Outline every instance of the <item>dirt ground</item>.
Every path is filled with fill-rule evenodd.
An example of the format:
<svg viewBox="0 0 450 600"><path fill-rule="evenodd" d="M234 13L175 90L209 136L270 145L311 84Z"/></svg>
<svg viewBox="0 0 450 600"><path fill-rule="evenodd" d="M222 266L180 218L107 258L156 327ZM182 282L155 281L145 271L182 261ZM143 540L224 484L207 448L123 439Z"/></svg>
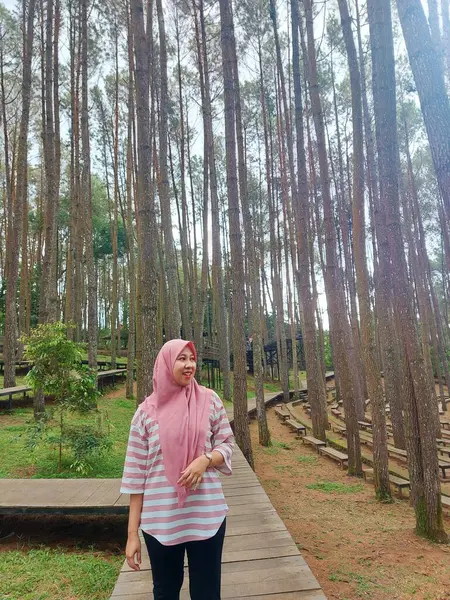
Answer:
<svg viewBox="0 0 450 600"><path fill-rule="evenodd" d="M392 504L380 504L375 501L373 485L350 477L334 462L324 457L319 457L313 448L303 445L277 418L272 409L268 411L268 420L274 444L274 448L264 449L258 445L257 422L251 422L251 432L255 457L256 472L272 502L322 587L329 600L353 600L364 598L375 600L450 600L450 546L438 546L416 536L414 532L414 513L407 500L397 500ZM445 516L446 531L450 532L450 516ZM307 489L312 484L316 489Z"/></svg>

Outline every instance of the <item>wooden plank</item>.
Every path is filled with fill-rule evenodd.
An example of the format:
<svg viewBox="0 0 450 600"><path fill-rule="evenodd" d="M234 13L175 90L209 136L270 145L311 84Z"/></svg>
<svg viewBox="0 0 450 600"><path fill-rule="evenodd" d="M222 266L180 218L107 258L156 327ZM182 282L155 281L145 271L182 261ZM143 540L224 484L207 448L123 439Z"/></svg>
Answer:
<svg viewBox="0 0 450 600"><path fill-rule="evenodd" d="M284 567L268 568L264 571L257 569L247 570L252 563L240 563L245 570L228 573L224 571L222 575L222 589L221 594L222 598L236 598L242 596L251 596L263 594L312 590L320 589L320 586L308 567L300 564L293 564ZM136 577L129 577L127 581L123 581L120 577L113 592L113 597L132 592L136 594L144 593L150 589L149 573L137 573ZM186 573L183 583L181 597L184 597L183 591L188 591L189 579Z"/></svg>
<svg viewBox="0 0 450 600"><path fill-rule="evenodd" d="M323 590L305 591L291 593L290 592L278 594L273 594L260 596L247 596L238 598L235 600L326 600L326 597L322 591Z"/></svg>

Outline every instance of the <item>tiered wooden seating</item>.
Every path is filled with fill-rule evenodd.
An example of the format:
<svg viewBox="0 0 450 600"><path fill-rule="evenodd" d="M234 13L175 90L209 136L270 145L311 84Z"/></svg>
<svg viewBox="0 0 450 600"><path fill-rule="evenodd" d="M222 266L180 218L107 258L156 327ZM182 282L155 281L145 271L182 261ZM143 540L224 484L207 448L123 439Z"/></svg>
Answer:
<svg viewBox="0 0 450 600"><path fill-rule="evenodd" d="M371 431L373 428L372 424L368 422L364 421L358 421L358 424L361 429L367 430Z"/></svg>
<svg viewBox="0 0 450 600"><path fill-rule="evenodd" d="M406 462L407 460L407 454L406 450L401 449L397 448L394 446L388 445L388 454L393 456L393 457Z"/></svg>
<svg viewBox="0 0 450 600"><path fill-rule="evenodd" d="M390 474L389 479L390 483L396 488L401 498L403 489L410 489L410 484L409 480ZM363 468L363 476L366 482L368 478L373 478L374 468Z"/></svg>
<svg viewBox="0 0 450 600"><path fill-rule="evenodd" d="M290 414L281 404L281 408L280 406L276 406L274 410L275 410L275 414L283 421L284 421L290 417Z"/></svg>
<svg viewBox="0 0 450 600"><path fill-rule="evenodd" d="M332 422L331 423L331 430L336 433L343 435L346 435L346 428L343 426L339 424Z"/></svg>
<svg viewBox="0 0 450 600"><path fill-rule="evenodd" d="M397 488L399 496L402 496L402 493L403 489L410 489L410 484L409 480L404 479L394 475L389 475L389 480L392 485Z"/></svg>
<svg viewBox="0 0 450 600"><path fill-rule="evenodd" d="M289 419L284 422L284 424L287 424L290 428L294 430L297 435L302 435L306 433L306 427L300 423L292 419Z"/></svg>
<svg viewBox="0 0 450 600"><path fill-rule="evenodd" d="M438 446L442 446L446 447L450 446L450 439L440 438L439 437L436 441L438 445Z"/></svg>
<svg viewBox="0 0 450 600"><path fill-rule="evenodd" d="M303 435L301 439L304 444L306 443L312 445L316 450L318 452L320 447L326 446L326 442L324 442L324 441L309 435Z"/></svg>
<svg viewBox="0 0 450 600"><path fill-rule="evenodd" d="M320 454L325 455L331 458L339 463L342 469L346 467L348 463L348 456L345 454L333 448L327 446L323 446L318 449Z"/></svg>
<svg viewBox="0 0 450 600"><path fill-rule="evenodd" d="M450 470L450 462L439 460L439 468L442 472L442 477L443 479L447 479L447 471Z"/></svg>
<svg viewBox="0 0 450 600"><path fill-rule="evenodd" d="M447 456L449 460L450 458L450 447L439 446L438 444L438 451L440 455Z"/></svg>
<svg viewBox="0 0 450 600"><path fill-rule="evenodd" d="M366 482L368 478L372 478L373 477L374 469L372 468L363 468L363 477Z"/></svg>

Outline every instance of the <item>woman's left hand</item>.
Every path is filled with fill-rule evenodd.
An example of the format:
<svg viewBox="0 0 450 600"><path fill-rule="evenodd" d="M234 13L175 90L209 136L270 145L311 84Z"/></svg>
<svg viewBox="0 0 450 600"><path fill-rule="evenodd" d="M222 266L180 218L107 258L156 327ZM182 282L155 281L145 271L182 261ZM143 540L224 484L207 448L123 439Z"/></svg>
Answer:
<svg viewBox="0 0 450 600"><path fill-rule="evenodd" d="M192 461L184 471L182 471L181 476L177 483L182 486L188 488L197 489L208 466L209 462L208 458L204 455L198 457Z"/></svg>

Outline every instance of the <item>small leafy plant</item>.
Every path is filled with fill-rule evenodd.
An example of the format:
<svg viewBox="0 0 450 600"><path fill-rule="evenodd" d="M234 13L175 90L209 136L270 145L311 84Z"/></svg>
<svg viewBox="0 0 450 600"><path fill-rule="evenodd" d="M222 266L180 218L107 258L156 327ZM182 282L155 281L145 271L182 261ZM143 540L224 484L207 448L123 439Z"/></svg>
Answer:
<svg viewBox="0 0 450 600"><path fill-rule="evenodd" d="M26 347L25 357L33 363L33 367L25 378L35 393L42 392L45 396L54 398L54 405L47 408L38 420L29 423L27 446L34 451L42 444L58 446L59 451L58 472L62 471L63 448L69 448L73 456L70 468L83 475L90 471L93 459L110 449L112 445L110 438L104 431L102 416L98 410L97 405L99 394L97 387L97 379L95 371L82 364L82 353L84 346L69 339L67 335L68 325L57 322L38 325L29 335L21 338ZM88 422L77 426L70 424L69 417L70 413L90 417L97 416L93 424Z"/></svg>

